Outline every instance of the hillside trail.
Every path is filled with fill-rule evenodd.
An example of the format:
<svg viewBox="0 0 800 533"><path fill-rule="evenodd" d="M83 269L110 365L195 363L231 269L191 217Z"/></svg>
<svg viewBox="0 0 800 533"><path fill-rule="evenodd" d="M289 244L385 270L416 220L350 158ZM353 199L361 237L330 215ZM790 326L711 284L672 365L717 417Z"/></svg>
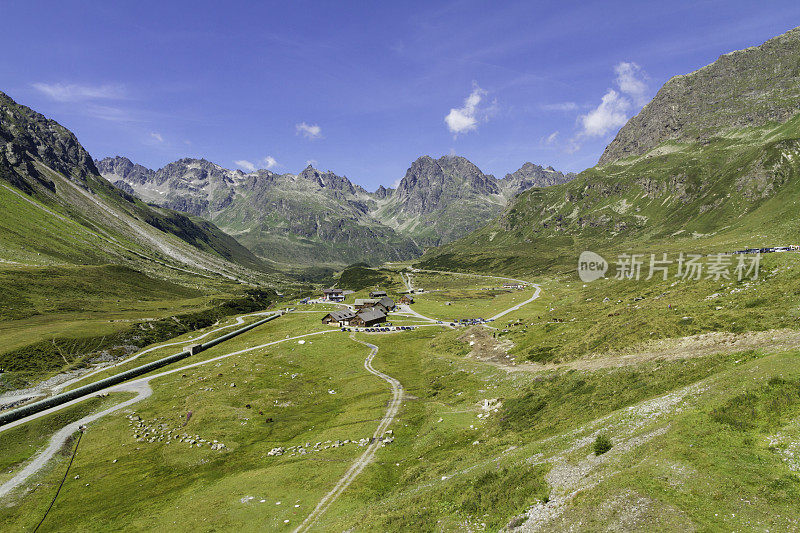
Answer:
<svg viewBox="0 0 800 533"><path fill-rule="evenodd" d="M375 431L367 449L359 456L331 490L320 500L315 508L308 516L293 532L297 533L306 531L313 526L316 522L349 486L356 477L373 461L378 448L382 445L381 439L399 411L403 395L403 387L397 379L375 369L371 363L378 351L378 347L372 344L358 340L352 333L350 339L370 348L370 352L364 362L364 366L367 371L389 383L391 387L392 395L385 414Z"/></svg>
<svg viewBox="0 0 800 533"><path fill-rule="evenodd" d="M735 353L749 350L768 349L772 351L786 351L800 347L800 332L791 330L771 330L738 334L722 332L713 332L672 339L651 342L633 347L625 352L594 353L577 360L554 363L539 363L535 362L513 363L503 343L491 337L485 329L471 328L460 338L473 342L471 356L477 360L508 372L530 372L535 373L556 370L568 370L591 371L637 365L652 362L681 360L708 356L723 353Z"/></svg>
<svg viewBox="0 0 800 533"><path fill-rule="evenodd" d="M0 499L6 495L44 467L62 447L77 428L148 398L152 393L150 381L167 375L215 362L226 358L270 346L310 336L340 331L336 329L309 333L247 348L121 384L52 408L0 427L0 433L41 417L48 415L92 397L113 392L129 392L136 393L135 397L97 413L87 416L67 425L52 436L46 448L39 453L13 478L0 486ZM351 335L352 340L370 347L371 351L363 363L367 371L388 382L392 388L392 398L386 413L381 421L367 450L353 464L327 495L320 501L315 509L296 531L307 530L347 488L366 466L371 463L381 442L377 437L382 435L398 413L402 399L403 389L398 380L377 370L371 364L378 350L377 346L356 339ZM470 274L470 276L506 279L536 286L537 291L532 298L500 313L500 316L517 309L539 297L540 290L539 286L520 280ZM148 351L176 344L193 343L201 337L196 337L187 342L183 341L151 347ZM124 362L128 362L146 353L142 352ZM419 317L430 321L435 320L418 314ZM85 379L89 374L79 377ZM238 316L237 321L243 318ZM216 329L224 329L231 326Z"/></svg>
<svg viewBox="0 0 800 533"><path fill-rule="evenodd" d="M403 387L397 379L377 370L372 366L372 362L378 351L378 347L372 344L358 340L352 333L350 339L372 348L364 363L364 367L372 374L377 376L386 381L391 385L393 395L386 412L375 432L367 449L350 467L331 490L320 500L315 508L301 524L292 533L300 533L309 530L325 512L341 495L361 472L367 466L373 461L377 450L381 445L380 438L398 413L403 395ZM498 318L518 309L540 297L541 288L537 285L526 282L521 282L527 285L532 285L536 289L532 297L497 314ZM415 312L408 305L400 307L403 312L412 314L420 318L430 321L436 320ZM406 286L412 291L410 274ZM495 276L479 276L483 277L498 278Z"/></svg>

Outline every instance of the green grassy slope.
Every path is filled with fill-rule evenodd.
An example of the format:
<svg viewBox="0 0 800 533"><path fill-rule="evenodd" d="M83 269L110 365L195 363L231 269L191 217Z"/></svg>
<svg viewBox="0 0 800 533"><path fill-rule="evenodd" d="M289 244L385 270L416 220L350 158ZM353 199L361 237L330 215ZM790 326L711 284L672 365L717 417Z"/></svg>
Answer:
<svg viewBox="0 0 800 533"><path fill-rule="evenodd" d="M88 153L69 130L0 93L0 256L0 366L5 371L0 379L0 390L25 386L59 371L84 366L89 362L122 356L142 345L186 331L194 326L236 311L221 309L223 299L247 300L254 285L272 287L291 284L273 269L211 223L163 208L152 207L116 188L99 175ZM262 300L260 309L277 299L271 290L270 297Z"/></svg>
<svg viewBox="0 0 800 533"><path fill-rule="evenodd" d="M4 229L0 249L7 260L16 255L46 255L57 261L78 262L119 262L127 258L135 262L142 260L230 276L255 276L270 269L245 248L212 225L169 210L153 208L114 187L100 175L90 156L69 130L0 93L0 137L5 143L0 156L0 182L5 208L0 215L0 224Z"/></svg>

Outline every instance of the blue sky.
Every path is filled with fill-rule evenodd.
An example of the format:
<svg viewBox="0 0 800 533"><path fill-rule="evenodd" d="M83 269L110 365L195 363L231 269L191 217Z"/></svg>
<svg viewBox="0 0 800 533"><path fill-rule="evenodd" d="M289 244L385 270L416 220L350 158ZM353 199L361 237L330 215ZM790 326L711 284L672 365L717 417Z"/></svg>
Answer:
<svg viewBox="0 0 800 533"><path fill-rule="evenodd" d="M310 161L371 189L396 182L417 156L455 154L466 156L486 172L501 177L528 161L574 172L592 166L625 119L635 114L669 77L695 70L729 51L755 45L800 24L800 2L700 1L682 2L303 2L148 2L46 2L6 0L1 3L0 90L71 129L95 158L120 154L154 169L182 157L203 157L229 168L269 168L277 172L299 172Z"/></svg>

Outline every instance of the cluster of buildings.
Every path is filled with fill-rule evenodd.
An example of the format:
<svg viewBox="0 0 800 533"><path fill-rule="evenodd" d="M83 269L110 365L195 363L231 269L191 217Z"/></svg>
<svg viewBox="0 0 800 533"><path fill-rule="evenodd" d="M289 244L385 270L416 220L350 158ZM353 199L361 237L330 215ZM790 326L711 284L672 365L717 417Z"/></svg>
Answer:
<svg viewBox="0 0 800 533"><path fill-rule="evenodd" d="M352 309L343 309L329 313L323 317L322 323L337 326L369 327L386 322L388 313L396 308L396 303L393 299L388 297L387 292L378 290L370 292L369 297L356 299ZM338 289L324 289L322 298L327 301L340 302L344 301L344 293ZM405 294L398 302L408 304L413 303L413 298Z"/></svg>

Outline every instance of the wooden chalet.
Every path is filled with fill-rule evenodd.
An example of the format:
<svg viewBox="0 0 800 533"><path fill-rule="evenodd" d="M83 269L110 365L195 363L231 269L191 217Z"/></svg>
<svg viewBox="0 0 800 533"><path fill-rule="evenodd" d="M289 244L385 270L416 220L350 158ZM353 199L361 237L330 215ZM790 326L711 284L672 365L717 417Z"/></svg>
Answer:
<svg viewBox="0 0 800 533"><path fill-rule="evenodd" d="M372 298L377 298L379 299L387 296L387 292L382 290L378 290L374 291L371 291L369 295L371 299Z"/></svg>
<svg viewBox="0 0 800 533"><path fill-rule="evenodd" d="M384 297L380 299L376 305L380 305L384 307L387 311L391 311L394 310L395 306L395 301L388 297Z"/></svg>
<svg viewBox="0 0 800 533"><path fill-rule="evenodd" d="M353 318L349 320L349 326L369 327L386 321L386 315L382 312L374 308L370 308L359 313Z"/></svg>
<svg viewBox="0 0 800 533"><path fill-rule="evenodd" d="M374 298L368 299L355 299L354 306L357 310L361 310L369 308L379 303L380 299Z"/></svg>
<svg viewBox="0 0 800 533"><path fill-rule="evenodd" d="M410 305L414 303L414 301L413 297L407 294L401 297L398 301L399 303L407 305Z"/></svg>
<svg viewBox="0 0 800 533"><path fill-rule="evenodd" d="M348 325L353 318L356 317L356 313L348 309L344 309L346 310L335 311L328 314L323 317L322 322L324 324L328 324L336 326L343 326Z"/></svg>

